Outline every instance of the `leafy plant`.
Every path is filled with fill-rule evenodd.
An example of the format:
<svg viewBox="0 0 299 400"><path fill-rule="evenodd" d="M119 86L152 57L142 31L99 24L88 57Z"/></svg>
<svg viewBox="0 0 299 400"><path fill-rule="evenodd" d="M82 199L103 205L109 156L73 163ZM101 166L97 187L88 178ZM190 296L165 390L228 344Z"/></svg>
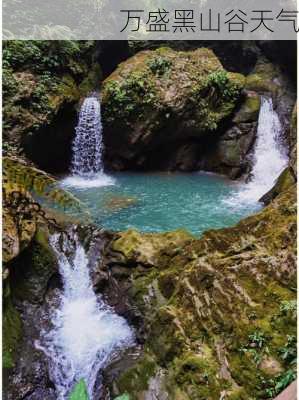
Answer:
<svg viewBox="0 0 299 400"><path fill-rule="evenodd" d="M18 91L18 83L14 77L13 72L10 68L3 68L2 77L2 90L3 98L6 99L6 98L14 96Z"/></svg>
<svg viewBox="0 0 299 400"><path fill-rule="evenodd" d="M104 111L108 120L112 121L115 114L121 112L124 117L126 117L136 110L137 106L151 104L155 98L153 86L142 73L134 73L130 75L122 82L116 81L111 81L107 83L104 90L107 100L105 104L105 109Z"/></svg>
<svg viewBox="0 0 299 400"><path fill-rule="evenodd" d="M296 362L297 354L297 343L296 336L294 335L287 335L287 341L285 345L281 348L278 351L282 359L287 362L291 363L291 364Z"/></svg>
<svg viewBox="0 0 299 400"><path fill-rule="evenodd" d="M244 346L240 348L240 351L251 355L256 365L260 364L264 355L269 353L269 349L266 345L266 343L268 339L265 334L261 331L257 330L248 336L248 343Z"/></svg>
<svg viewBox="0 0 299 400"><path fill-rule="evenodd" d="M172 63L172 61L160 56L150 59L147 63L147 65L153 74L159 75L161 76L165 74L171 67Z"/></svg>
<svg viewBox="0 0 299 400"><path fill-rule="evenodd" d="M210 97L218 97L222 99L234 101L239 95L240 91L240 87L229 79L228 73L225 71L217 71L210 74L207 79L207 86L210 90Z"/></svg>
<svg viewBox="0 0 299 400"><path fill-rule="evenodd" d="M267 340L265 335L262 331L258 330L257 330L248 336L250 345L253 345L259 348L260 349L263 347Z"/></svg>
<svg viewBox="0 0 299 400"><path fill-rule="evenodd" d="M266 389L266 395L270 398L271 398L277 395L293 382L296 378L296 373L293 369L289 369L275 378L270 380L269 380L268 384L271 386Z"/></svg>
<svg viewBox="0 0 299 400"><path fill-rule="evenodd" d="M290 314L292 316L296 316L297 304L296 300L291 300L289 301L282 301L280 307L280 311L281 315L286 315Z"/></svg>
<svg viewBox="0 0 299 400"><path fill-rule="evenodd" d="M89 400L89 397L87 392L87 388L84 380L82 378L75 386L72 392L69 397L69 400Z"/></svg>

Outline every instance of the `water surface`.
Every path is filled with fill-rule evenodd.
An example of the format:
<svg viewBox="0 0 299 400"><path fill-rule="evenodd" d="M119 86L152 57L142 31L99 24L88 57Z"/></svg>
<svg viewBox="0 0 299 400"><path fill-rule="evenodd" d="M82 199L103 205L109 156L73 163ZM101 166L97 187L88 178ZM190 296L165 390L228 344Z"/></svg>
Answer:
<svg viewBox="0 0 299 400"><path fill-rule="evenodd" d="M69 190L86 205L91 214L93 221L100 226L110 230L119 231L134 228L144 232L161 232L179 229L186 229L197 236L207 229L230 226L236 223L242 218L253 213L262 206L255 201L238 204L233 200L243 184L230 181L224 177L215 174L195 173L122 173L110 174L108 179L107 175L100 175L94 179L96 184L73 177L67 178L61 182L61 186Z"/></svg>

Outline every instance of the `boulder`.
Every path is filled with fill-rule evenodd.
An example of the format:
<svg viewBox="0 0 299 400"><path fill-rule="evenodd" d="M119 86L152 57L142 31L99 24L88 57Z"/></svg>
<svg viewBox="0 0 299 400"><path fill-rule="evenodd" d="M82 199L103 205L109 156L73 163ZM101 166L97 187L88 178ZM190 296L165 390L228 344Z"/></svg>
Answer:
<svg viewBox="0 0 299 400"><path fill-rule="evenodd" d="M203 48L192 51L179 52L166 48L160 48L153 51L142 51L123 63L103 82L102 91L102 99L106 165L115 169L145 169L159 165L157 152L161 152L161 146L166 150L162 153L166 159L169 153L168 149L178 149L193 140L199 142L208 138L216 140L216 132L227 118L231 117L239 101L245 78L240 74L226 72L217 58L211 50Z"/></svg>
<svg viewBox="0 0 299 400"><path fill-rule="evenodd" d="M272 189L265 194L265 195L259 200L265 204L268 204L280 194L295 184L296 184L296 175L294 175L292 167L288 167L283 170Z"/></svg>
<svg viewBox="0 0 299 400"><path fill-rule="evenodd" d="M256 137L257 125L261 101L259 95L255 92L251 91L247 91L243 102L240 108L235 114L231 124L216 142L207 147L203 155L200 163L200 167L205 170L216 172L227 175L232 179L238 178L244 174L249 172L251 167L251 159L249 155L253 146Z"/></svg>

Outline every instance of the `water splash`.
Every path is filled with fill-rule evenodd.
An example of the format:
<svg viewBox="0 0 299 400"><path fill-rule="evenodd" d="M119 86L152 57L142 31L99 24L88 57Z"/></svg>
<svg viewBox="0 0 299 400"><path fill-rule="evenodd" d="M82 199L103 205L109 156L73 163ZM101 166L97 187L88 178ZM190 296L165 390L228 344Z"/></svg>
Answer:
<svg viewBox="0 0 299 400"><path fill-rule="evenodd" d="M268 98L262 97L261 102L261 107L259 115L258 124L257 137L254 149L253 160L253 166L250 181L246 184L242 183L234 197L230 199L231 203L235 203L240 205L248 203L256 202L273 187L278 177L288 163L288 157L287 152L282 143L282 127L277 113L273 108L272 98Z"/></svg>
<svg viewBox="0 0 299 400"><path fill-rule="evenodd" d="M97 298L93 290L88 267L88 259L84 249L80 243L75 232L71 240L59 234L53 235L49 241L58 259L59 269L63 282L63 290L60 297L60 305L57 309L52 311L52 323L53 327L50 332L43 333L39 347L46 353L49 358L50 366L49 371L56 388L58 400L65 400L76 382L83 378L87 385L90 398L92 400L94 387L99 370L106 366L110 359L122 349L132 346L134 342L134 334L124 319L113 312L111 308L107 306L101 298Z"/></svg>
<svg viewBox="0 0 299 400"><path fill-rule="evenodd" d="M101 107L99 99L95 96L85 98L80 111L78 125L76 128L76 132L73 144L73 155L71 165L71 170L72 176L67 177L63 182L65 185L83 187L95 187L113 185L115 181L104 173L103 156L103 151L104 147L103 143L101 115Z"/></svg>

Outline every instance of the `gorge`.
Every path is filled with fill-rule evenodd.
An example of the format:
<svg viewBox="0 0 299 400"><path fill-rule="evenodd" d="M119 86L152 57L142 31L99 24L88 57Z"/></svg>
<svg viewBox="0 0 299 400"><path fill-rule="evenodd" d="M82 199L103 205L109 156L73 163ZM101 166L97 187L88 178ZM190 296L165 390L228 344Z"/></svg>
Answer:
<svg viewBox="0 0 299 400"><path fill-rule="evenodd" d="M64 67L68 74L67 95L54 87L46 89L50 108L45 111L29 108L25 98L33 99L40 72L34 70L35 81L26 81L28 91L9 95L7 103L11 110L18 106L18 116L27 115L26 129L6 110L12 131L7 130L4 190L5 245L4 286L4 399L9 400L79 400L256 400L273 398L295 379L294 367L296 324L296 265L295 236L296 232L295 99L288 77L259 50L250 71L227 72L213 50L199 46L190 50L162 47L138 50L125 60L97 86L93 79L82 89L83 73L72 72L66 64L51 72L57 78ZM70 118L61 125L55 116L54 99L58 109L81 109L77 119ZM85 55L81 68L96 75L95 60L90 64L89 47L82 44L78 51ZM9 72L18 80L20 67L12 65ZM35 167L56 173L56 179ZM62 163L55 158L59 151L64 155ZM259 201L267 196L266 207ZM22 142L24 152L16 150ZM57 205L49 207L49 199Z"/></svg>

